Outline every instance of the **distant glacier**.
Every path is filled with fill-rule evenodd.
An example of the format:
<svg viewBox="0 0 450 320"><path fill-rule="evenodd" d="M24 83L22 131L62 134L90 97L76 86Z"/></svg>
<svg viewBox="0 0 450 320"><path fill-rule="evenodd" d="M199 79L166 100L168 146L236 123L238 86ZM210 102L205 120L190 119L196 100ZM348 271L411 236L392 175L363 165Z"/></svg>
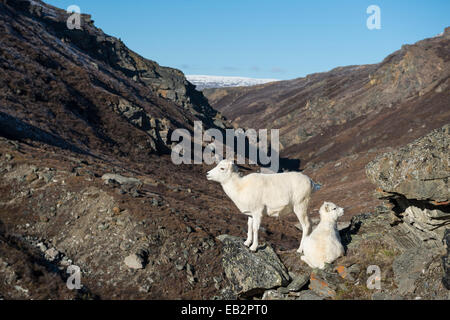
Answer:
<svg viewBox="0 0 450 320"><path fill-rule="evenodd" d="M250 86L262 84L276 81L280 81L277 79L262 79L241 77L229 76L222 76L200 75L186 75L187 80L196 86L196 90L201 90L207 88L237 87L240 86Z"/></svg>

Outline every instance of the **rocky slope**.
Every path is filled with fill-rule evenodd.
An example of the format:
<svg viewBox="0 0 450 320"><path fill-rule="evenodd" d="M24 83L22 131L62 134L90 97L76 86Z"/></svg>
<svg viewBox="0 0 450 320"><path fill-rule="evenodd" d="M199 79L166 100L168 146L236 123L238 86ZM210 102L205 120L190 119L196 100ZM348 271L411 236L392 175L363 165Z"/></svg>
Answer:
<svg viewBox="0 0 450 320"><path fill-rule="evenodd" d="M225 240L223 264L228 277L241 295L259 292L262 299L277 300L367 299L380 300L405 299L450 299L449 283L449 254L450 210L449 201L450 193L448 175L450 171L449 162L450 125L446 125L407 145L380 156L367 165L367 175L378 187L376 195L384 200L383 206L370 212L353 216L350 226L340 229L340 234L347 253L322 270L312 269L302 263L298 263L298 255L289 251L278 251L281 264L266 243L260 250L259 255L249 254L241 244L237 246L235 238L220 236ZM368 286L374 281L370 277L375 269L379 270L379 286ZM261 265L261 256L265 256L266 264ZM259 278L264 273L264 282ZM285 268L289 269L287 277Z"/></svg>
<svg viewBox="0 0 450 320"><path fill-rule="evenodd" d="M405 45L378 64L342 67L323 73L313 74L303 78L242 88L207 89L203 91L213 107L219 110L237 126L252 128L279 128L282 147L282 156L301 160L301 167L323 186L312 205L316 210L323 200L335 201L346 208L348 214L354 214L378 205L369 195L374 186L367 180L364 169L365 165L377 155L399 145L403 145L450 121L450 27L439 36L421 41L411 45Z"/></svg>
<svg viewBox="0 0 450 320"><path fill-rule="evenodd" d="M221 234L242 235L246 225L245 217L236 214L236 209L217 184L205 182L206 165L175 166L167 153L171 146L168 138L174 128L192 128L193 121L202 120L205 127L224 127L228 125L178 70L163 67L132 52L118 39L108 36L94 26L90 16L82 15L82 30L70 30L66 28L67 13L39 1L3 0L0 4L0 291L0 299L205 299L228 297L230 283L221 265L221 242L215 238ZM269 218L263 225L262 239L269 239L278 248L296 247L299 235L296 226ZM67 286L67 267L72 264L80 267L82 290L70 290Z"/></svg>
<svg viewBox="0 0 450 320"><path fill-rule="evenodd" d="M87 155L38 143L32 144L0 137L0 298L9 299L232 299L449 299L449 292L444 286L448 281L448 252L438 236L448 225L448 204L439 200L448 199L448 191L422 200L407 199L408 193L397 193L398 181L407 180L419 190L427 190L427 183L436 177L430 167L445 169L449 132L447 126L403 148L381 156L367 167L368 174L380 188L376 194L382 197L383 205L353 217L349 226L339 230L347 253L324 271L311 270L295 252L300 234L294 225L285 220L265 218L260 231L261 244L256 255L243 246L246 224L246 218L236 214L236 209L217 184L205 182L202 178L208 168L204 166L174 166L168 156L151 156L145 166L128 159L118 165ZM81 267L82 290L68 290L66 267L72 264ZM381 269L381 289L368 289L366 284L369 275L366 268L375 264ZM409 215L398 199L422 210L423 215ZM423 228L423 216L438 221L431 230ZM410 155L417 153L429 155L416 162ZM397 167L405 176L390 175ZM425 232L431 240L423 241ZM448 186L448 180L438 176Z"/></svg>
<svg viewBox="0 0 450 320"><path fill-rule="evenodd" d="M13 0L1 2L0 23L0 68L2 75L0 82L0 120L3 134L12 137L29 138L80 152L102 155L132 156L144 160L146 154L154 152L163 153L169 150L171 143L168 139L175 128L192 128L194 120L201 120L206 127L214 127L214 121L222 119L219 114L211 108L206 100L183 75L179 70L159 66L156 62L145 59L128 49L121 40L107 35L95 27L90 15L82 15L81 24L82 30L68 29L65 23L69 16L66 12L38 1ZM130 144L130 139L136 143Z"/></svg>

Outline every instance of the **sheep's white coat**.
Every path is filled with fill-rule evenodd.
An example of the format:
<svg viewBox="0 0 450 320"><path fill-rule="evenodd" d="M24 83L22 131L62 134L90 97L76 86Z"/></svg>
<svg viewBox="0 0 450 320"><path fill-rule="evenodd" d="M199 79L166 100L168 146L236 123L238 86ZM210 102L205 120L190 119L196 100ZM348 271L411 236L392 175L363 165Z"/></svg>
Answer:
<svg viewBox="0 0 450 320"><path fill-rule="evenodd" d="M279 216L294 211L298 218L302 226L302 238L298 251L300 254L303 250L303 240L310 230L310 222L307 213L307 208L313 188L313 184L309 177L299 172L292 172L273 174L268 174L254 173L241 177L237 171L237 168L231 160L222 160L216 167L207 173L207 179L221 183L224 191L230 198L242 213L248 215L248 232L247 239L244 244L250 247L251 251L256 251L258 244L258 232L263 214L271 216Z"/></svg>
<svg viewBox="0 0 450 320"><path fill-rule="evenodd" d="M317 226L304 240L304 255L300 258L310 266L310 267L323 269L325 267L325 263L331 263L344 253L344 249L341 243L341 239L337 227L337 221L339 217L343 215L344 211L343 209L330 202L324 202L319 211L321 219L319 224Z"/></svg>

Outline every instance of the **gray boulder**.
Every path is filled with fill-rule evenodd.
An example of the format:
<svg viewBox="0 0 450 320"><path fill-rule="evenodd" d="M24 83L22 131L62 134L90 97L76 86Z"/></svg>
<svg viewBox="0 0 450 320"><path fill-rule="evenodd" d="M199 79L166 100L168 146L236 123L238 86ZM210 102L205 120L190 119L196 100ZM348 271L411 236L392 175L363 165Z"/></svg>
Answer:
<svg viewBox="0 0 450 320"><path fill-rule="evenodd" d="M296 292L300 291L304 286L308 283L310 276L309 274L301 274L301 275L294 277L293 281L289 284L287 288L289 291Z"/></svg>
<svg viewBox="0 0 450 320"><path fill-rule="evenodd" d="M141 185L142 183L139 179L126 177L122 176L118 174L107 173L102 176L102 180L104 180L106 184L109 180L110 180L114 181L122 185L123 184L137 185Z"/></svg>
<svg viewBox="0 0 450 320"><path fill-rule="evenodd" d="M419 278L422 272L428 268L428 263L432 260L436 253L428 249L418 247L420 248L414 248L407 250L399 256L395 258L393 265L394 279L398 287L398 293L402 295L414 293L416 289L416 282Z"/></svg>
<svg viewBox="0 0 450 320"><path fill-rule="evenodd" d="M243 244L244 240L238 237L227 235L222 235L217 237L223 244L223 255L222 262L225 273L227 277L232 284L234 290L239 296L244 297L260 294L267 290L282 286L286 286L290 281L290 277L286 268L282 263L277 255L269 244L259 247L256 252L252 252Z"/></svg>

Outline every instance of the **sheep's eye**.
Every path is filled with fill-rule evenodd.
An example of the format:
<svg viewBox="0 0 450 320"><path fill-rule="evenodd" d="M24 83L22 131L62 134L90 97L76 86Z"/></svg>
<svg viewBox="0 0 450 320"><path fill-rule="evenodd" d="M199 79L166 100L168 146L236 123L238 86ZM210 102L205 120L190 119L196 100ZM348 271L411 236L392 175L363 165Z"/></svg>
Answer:
<svg viewBox="0 0 450 320"><path fill-rule="evenodd" d="M226 169L222 168L220 168L221 171L222 169L222 171Z"/></svg>

